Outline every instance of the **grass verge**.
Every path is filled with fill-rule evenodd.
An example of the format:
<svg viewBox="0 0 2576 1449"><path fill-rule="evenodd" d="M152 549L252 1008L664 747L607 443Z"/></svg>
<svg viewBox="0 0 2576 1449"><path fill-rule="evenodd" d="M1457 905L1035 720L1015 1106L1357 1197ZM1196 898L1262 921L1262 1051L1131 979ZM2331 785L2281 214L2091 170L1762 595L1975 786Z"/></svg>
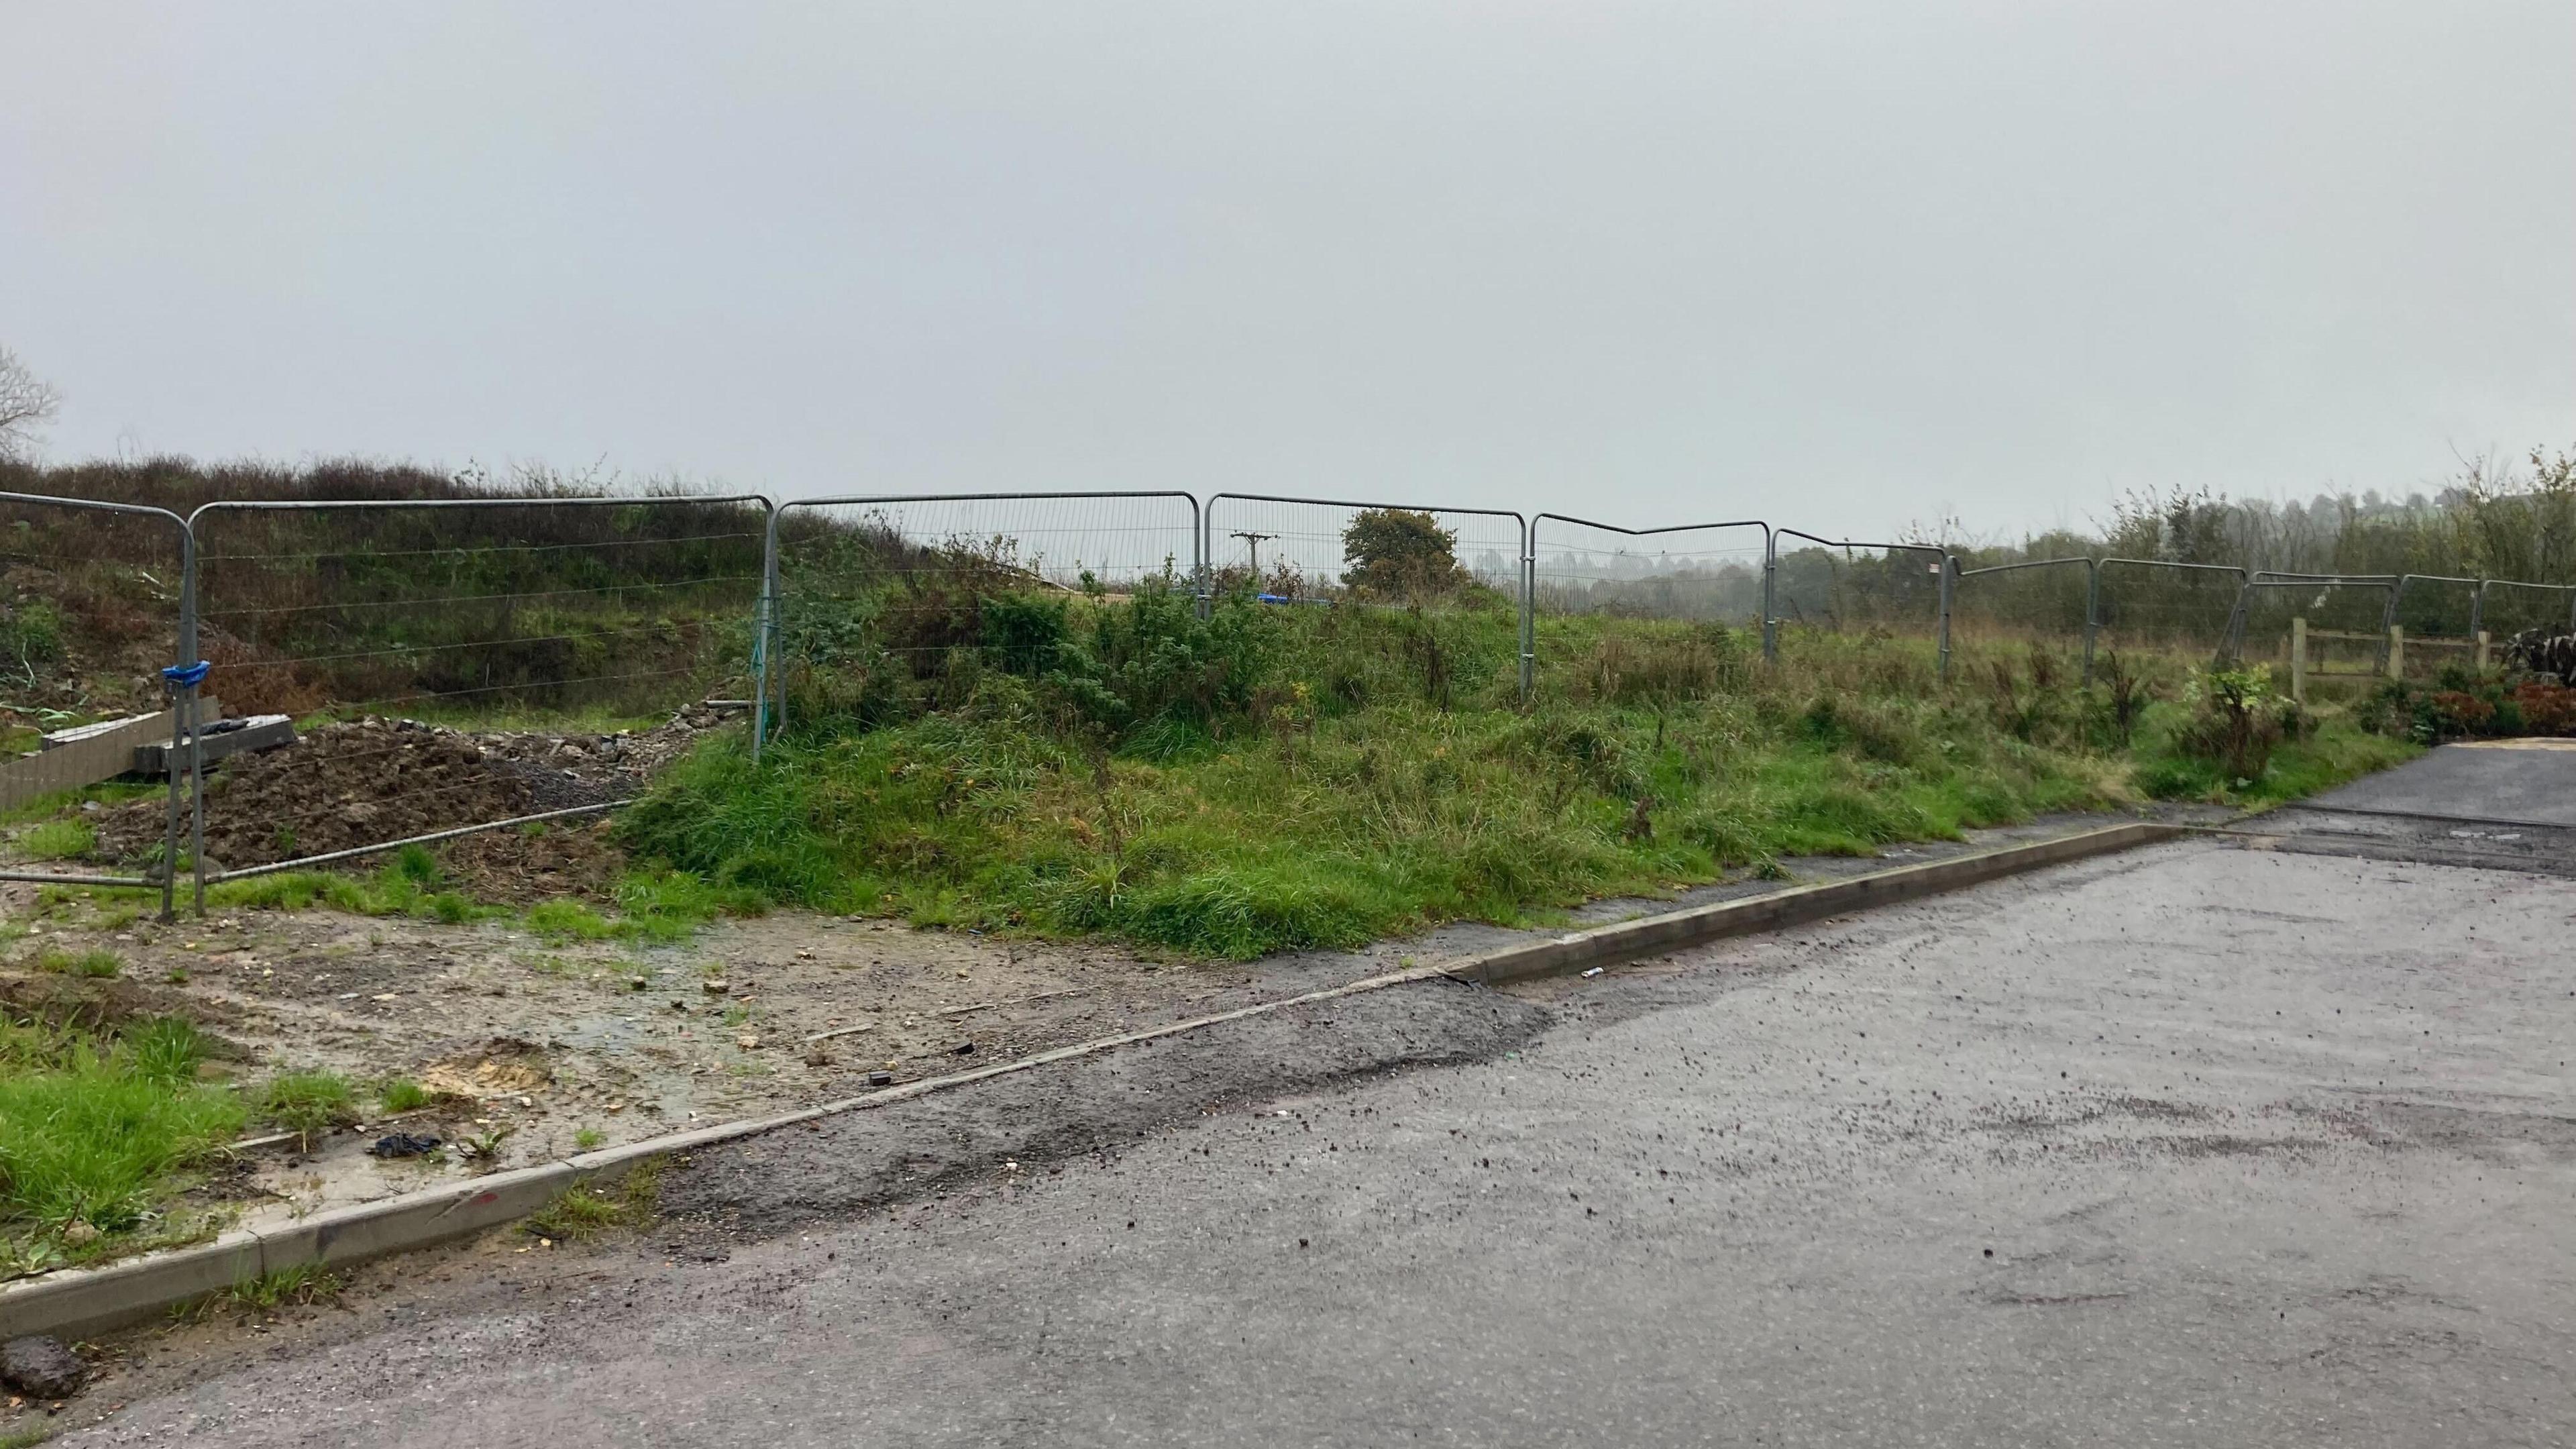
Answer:
<svg viewBox="0 0 2576 1449"><path fill-rule="evenodd" d="M1469 596L1449 609L1268 609L1228 600L1206 622L1143 592L1127 601L1017 604L1001 618L1008 648L951 645L936 665L863 657L818 683L789 717L804 722L758 767L732 742L712 742L668 774L618 827L629 848L728 889L834 912L900 915L922 925L1057 935L1101 934L1186 954L1241 958L1305 947L1345 947L1456 918L1532 924L1591 897L1656 893L1795 854L1865 854L1894 841L1943 839L2053 811L2112 807L2149 796L2258 802L2309 792L2413 752L2335 717L2263 715L2264 759L2210 764L2211 705L2178 660L2141 661L2123 696L2079 686L2073 660L2042 648L1963 652L1946 686L1922 640L1792 632L1771 667L1751 631L1598 617L1549 620L1537 703L1517 709L1511 611Z"/></svg>
<svg viewBox="0 0 2576 1449"><path fill-rule="evenodd" d="M7 1268L24 1272L92 1258L172 1226L157 1219L158 1206L186 1169L211 1161L240 1132L249 1114L231 1090L195 1080L207 1046L189 1022L167 1018L133 1022L109 1037L18 1021L0 1023L0 1231L7 1233Z"/></svg>

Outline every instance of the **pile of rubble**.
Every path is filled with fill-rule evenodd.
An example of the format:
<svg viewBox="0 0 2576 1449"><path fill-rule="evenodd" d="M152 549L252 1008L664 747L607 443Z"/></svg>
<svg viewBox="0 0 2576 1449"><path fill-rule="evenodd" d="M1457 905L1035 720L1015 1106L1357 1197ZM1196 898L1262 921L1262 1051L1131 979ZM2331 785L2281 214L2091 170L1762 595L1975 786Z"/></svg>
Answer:
<svg viewBox="0 0 2576 1449"><path fill-rule="evenodd" d="M698 704L651 730L596 734L460 730L411 720L371 717L320 726L287 748L234 756L211 771L206 794L205 851L210 867L235 868L316 856L450 829L624 799L638 793L654 773L686 753L701 732L743 718L741 709ZM149 857L163 840L163 803L147 797L93 814L100 854L127 861ZM495 842L520 832L498 832Z"/></svg>

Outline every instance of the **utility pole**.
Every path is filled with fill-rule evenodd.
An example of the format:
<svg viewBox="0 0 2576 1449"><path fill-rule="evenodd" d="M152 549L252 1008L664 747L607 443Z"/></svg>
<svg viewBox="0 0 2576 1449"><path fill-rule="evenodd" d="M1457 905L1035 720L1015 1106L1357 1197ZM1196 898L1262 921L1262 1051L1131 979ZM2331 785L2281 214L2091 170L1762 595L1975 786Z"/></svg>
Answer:
<svg viewBox="0 0 2576 1449"><path fill-rule="evenodd" d="M1279 535L1255 532L1234 532L1229 536L1246 541L1250 545L1251 559L1251 571L1254 584L1257 590L1261 581L1258 556L1259 542L1275 540Z"/></svg>

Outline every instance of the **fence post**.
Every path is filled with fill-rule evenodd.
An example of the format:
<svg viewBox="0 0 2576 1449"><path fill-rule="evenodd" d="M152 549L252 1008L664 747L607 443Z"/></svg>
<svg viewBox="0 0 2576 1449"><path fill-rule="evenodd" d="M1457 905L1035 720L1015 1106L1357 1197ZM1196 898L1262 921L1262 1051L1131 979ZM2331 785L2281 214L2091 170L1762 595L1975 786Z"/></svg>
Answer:
<svg viewBox="0 0 2576 1449"><path fill-rule="evenodd" d="M1524 707L1531 701L1533 686L1534 638L1535 523L1533 519L1523 521L1519 631L1520 635L1519 700Z"/></svg>
<svg viewBox="0 0 2576 1449"><path fill-rule="evenodd" d="M1765 524L1765 556L1760 604L1763 657L1767 663L1777 663L1776 574L1776 543L1777 531Z"/></svg>
<svg viewBox="0 0 2576 1449"><path fill-rule="evenodd" d="M2099 561L2089 557L2085 560L2087 565L2087 592L2082 642L2083 653L2082 683L2088 689L2094 680L2096 643L2098 631Z"/></svg>
<svg viewBox="0 0 2576 1449"><path fill-rule="evenodd" d="M2477 629L2474 634L2475 651L2474 656L2474 669L2481 674L2485 673L2490 665L2490 638L2488 632L2483 629Z"/></svg>
<svg viewBox="0 0 2576 1449"><path fill-rule="evenodd" d="M2312 646L2308 638L2308 622L2302 616L2293 618L2292 633L2294 699L2305 704L2306 683L2311 670Z"/></svg>
<svg viewBox="0 0 2576 1449"><path fill-rule="evenodd" d="M764 545L761 588L755 617L753 715L751 730L751 756L756 765L762 757L769 705L769 682L776 625L778 572L777 553L778 504L769 503L764 521Z"/></svg>
<svg viewBox="0 0 2576 1449"><path fill-rule="evenodd" d="M1956 560L1944 546L1939 555L1938 621L1938 676L1945 685L1950 678L1951 656L1951 617Z"/></svg>
<svg viewBox="0 0 2576 1449"><path fill-rule="evenodd" d="M181 525L182 559L179 619L179 665L196 676L182 684L182 696L173 700L174 720L183 719L188 747L190 845L194 908L199 917L204 914L205 880L203 841L205 790L198 699L202 677L199 632L199 556L191 517ZM175 882L177 868L174 838L165 852L165 876ZM165 885L165 916L170 910L170 898Z"/></svg>
<svg viewBox="0 0 2576 1449"><path fill-rule="evenodd" d="M2226 625L2216 663L2223 665L2234 662L2242 652L2243 636L2250 608L2250 600L2253 584L2251 570L2241 567L2236 570L2240 575L2240 592Z"/></svg>
<svg viewBox="0 0 2576 1449"><path fill-rule="evenodd" d="M2472 597L2469 631L2473 638L2482 637L2484 632L2483 607L2488 580L2482 577L2477 581ZM2481 656L2479 667L2484 669L2484 660Z"/></svg>
<svg viewBox="0 0 2576 1449"><path fill-rule="evenodd" d="M1193 513L1192 538L1194 553L1193 567L1196 615L1202 622L1212 617L1212 570L1209 525L1205 511L1196 494L1188 494ZM1259 592L1260 582L1257 573L1253 581L1255 591Z"/></svg>
<svg viewBox="0 0 2576 1449"><path fill-rule="evenodd" d="M2403 625L2391 624L2388 629L2385 648L2387 677L2393 680L2403 679Z"/></svg>

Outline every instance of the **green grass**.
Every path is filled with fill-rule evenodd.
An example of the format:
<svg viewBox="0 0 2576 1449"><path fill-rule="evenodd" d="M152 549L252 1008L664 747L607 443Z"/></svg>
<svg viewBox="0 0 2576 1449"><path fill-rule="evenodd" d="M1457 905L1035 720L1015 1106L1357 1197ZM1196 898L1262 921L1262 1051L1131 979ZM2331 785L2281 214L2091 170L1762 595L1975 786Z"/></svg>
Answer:
<svg viewBox="0 0 2576 1449"><path fill-rule="evenodd" d="M87 856L96 844L95 830L87 821L74 818L50 820L28 827L17 838L18 847L31 858L46 860L71 860Z"/></svg>
<svg viewBox="0 0 2576 1449"><path fill-rule="evenodd" d="M389 1114L415 1111L432 1105L436 1100L436 1095L417 1082L407 1078L393 1078L384 1082L379 1088L379 1100L382 1111Z"/></svg>
<svg viewBox="0 0 2576 1449"><path fill-rule="evenodd" d="M31 1449L52 1439L57 1431L54 1427L40 1426L20 1430L0 1431L0 1449Z"/></svg>
<svg viewBox="0 0 2576 1449"><path fill-rule="evenodd" d="M648 1158L609 1184L585 1183L564 1191L522 1222L522 1229L532 1235L558 1242L586 1242L614 1229L631 1229L649 1226L657 1215L661 1160Z"/></svg>
<svg viewBox="0 0 2576 1449"><path fill-rule="evenodd" d="M283 1074L268 1082L259 1097L260 1114L283 1130L294 1132L308 1147L312 1139L335 1127L348 1125L358 1120L355 1089L345 1078L325 1071Z"/></svg>
<svg viewBox="0 0 2576 1449"><path fill-rule="evenodd" d="M203 1321L221 1310L243 1315L273 1313L282 1308L337 1301L345 1286L336 1274L317 1264L300 1264L237 1280L226 1288L179 1307L172 1315L184 1321Z"/></svg>
<svg viewBox="0 0 2576 1449"><path fill-rule="evenodd" d="M719 915L755 913L767 907L767 898L757 891L715 888L702 879L660 868L634 870L618 885L616 915L608 915L581 901L558 897L524 909L480 902L447 887L433 855L418 846L409 847L369 875L357 876L319 870L281 871L209 887L209 909L295 911L321 908L374 917L408 917L452 924L513 921L550 943L615 940L666 943L684 940Z"/></svg>
<svg viewBox="0 0 2576 1449"><path fill-rule="evenodd" d="M1699 697L1655 699L1570 678L1526 714L1508 707L1509 620L1466 615L1426 626L1389 620L1308 624L1320 630L1452 628L1453 706L1443 709L1381 661L1402 656L1401 639L1336 638L1309 661L1309 677L1279 682L1269 719L1135 730L1112 757L1098 754L1009 687L887 727L792 737L763 768L722 742L685 761L622 824L628 844L724 885L828 910L902 915L920 924L1112 936L1198 955L1245 957L1288 948L1346 946L1446 919L1530 921L1599 894L1660 891L1791 853L1852 853L2122 798L2121 772L2083 751L2000 736L1982 701L1944 698L1922 647L1816 639L1792 679L1765 679L1746 635L1674 626L1653 637L1701 660L1711 685ZM1607 647L1600 621L1558 621L1560 655ZM1336 677L1354 652L1379 676Z"/></svg>
<svg viewBox="0 0 2576 1449"><path fill-rule="evenodd" d="M172 1018L134 1023L110 1038L22 1023L0 1023L0 1213L16 1232L54 1233L80 1221L110 1235L138 1230L179 1170L213 1155L239 1133L248 1114L232 1092L194 1079L207 1045L190 1024Z"/></svg>
<svg viewBox="0 0 2576 1449"><path fill-rule="evenodd" d="M2191 669L2177 660L2134 661L2159 699L2125 742L2102 688L2079 688L2073 659L2039 650L1962 651L1945 686L1924 640L1791 631L1777 667L1763 665L1750 631L1585 617L1544 620L1538 700L1516 709L1509 610L1467 603L1445 614L1379 609L1275 610L1202 624L1162 617L1141 595L1131 605L1072 606L1053 672L1033 679L960 650L928 680L857 666L790 715L807 722L757 768L734 741L712 741L672 770L619 824L628 848L721 888L828 911L896 915L924 925L1062 936L1103 935L1187 954L1241 958L1287 949L1348 946L1457 918L1536 924L1590 897L1658 893L1794 855L1843 854L2153 796L2264 802L2322 788L2412 752L2334 718L2276 752L2258 780L2221 780L2176 745ZM1136 659L1185 655L1201 698L1130 688ZM1118 631L1152 625L1170 648L1134 648Z"/></svg>
<svg viewBox="0 0 2576 1449"><path fill-rule="evenodd" d="M605 1142L604 1134L597 1129L585 1127L575 1130L574 1141L577 1150L584 1152L595 1150Z"/></svg>
<svg viewBox="0 0 2576 1449"><path fill-rule="evenodd" d="M117 977L123 969L122 959L112 951L95 948L74 952L58 947L48 947L38 953L34 962L37 969L49 973L96 979L105 979Z"/></svg>
<svg viewBox="0 0 2576 1449"><path fill-rule="evenodd" d="M73 790L56 792L36 797L0 812L0 827L55 821L78 810L83 803L94 801L107 806L136 799L167 795L167 783L112 780Z"/></svg>

